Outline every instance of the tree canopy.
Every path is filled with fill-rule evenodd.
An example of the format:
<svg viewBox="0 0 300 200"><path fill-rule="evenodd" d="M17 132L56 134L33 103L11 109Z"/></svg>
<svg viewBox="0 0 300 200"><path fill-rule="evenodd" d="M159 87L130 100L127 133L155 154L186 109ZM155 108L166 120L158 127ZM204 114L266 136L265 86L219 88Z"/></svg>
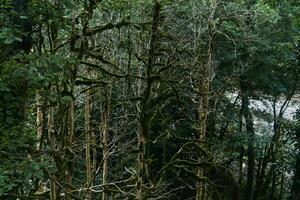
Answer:
<svg viewBox="0 0 300 200"><path fill-rule="evenodd" d="M191 199L202 200L300 200L300 113L299 109L300 37L300 3L296 0L130 0L126 1L100 0L1 0L0 6L0 199L42 199L59 200L84 199L187 200Z"/></svg>

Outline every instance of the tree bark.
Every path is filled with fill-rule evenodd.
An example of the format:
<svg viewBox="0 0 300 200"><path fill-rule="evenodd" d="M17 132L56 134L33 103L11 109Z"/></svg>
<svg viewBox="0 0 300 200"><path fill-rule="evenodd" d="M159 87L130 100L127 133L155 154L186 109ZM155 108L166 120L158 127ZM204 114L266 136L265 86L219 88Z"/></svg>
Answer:
<svg viewBox="0 0 300 200"><path fill-rule="evenodd" d="M108 144L109 140L108 125L108 121L110 114L110 103L112 87L111 86L107 86L106 88L105 95L105 99L104 104L102 108L102 114L101 125L103 140L102 138L103 150L103 166L102 183L105 187L105 184L107 184L108 173L109 165L109 151ZM108 196L108 194L104 188L102 196L102 200L107 200Z"/></svg>
<svg viewBox="0 0 300 200"><path fill-rule="evenodd" d="M248 82L243 75L242 75L240 79L240 85L242 102L241 111L245 120L246 125L247 137L248 148L247 153L248 162L247 175L247 181L245 191L245 195L244 199L247 200L252 200L254 199L255 179L255 159L256 159L254 143L255 143L255 134L252 114L249 107L249 99Z"/></svg>
<svg viewBox="0 0 300 200"><path fill-rule="evenodd" d="M279 196L278 200L283 200L284 192L285 177L284 172L281 172L280 183L280 189Z"/></svg>
<svg viewBox="0 0 300 200"><path fill-rule="evenodd" d="M69 124L68 133L66 150L67 164L65 174L66 172L66 185L67 183L66 189L67 193L66 198L67 200L71 200L71 195L68 194L72 193L73 169L73 158L74 154L72 151L73 138L75 129L75 107L74 94L76 71L77 71L75 65L73 70L72 71L71 69L72 73L70 80L71 84L71 95L72 99L70 103L69 104Z"/></svg>
<svg viewBox="0 0 300 200"><path fill-rule="evenodd" d="M202 98L199 107L199 127L199 136L200 144L202 145L206 138L206 133L207 119L209 111L209 99L210 83L209 76L207 72L205 74L204 80L201 86ZM200 200L205 199L205 184L200 180L197 181L196 200ZM205 170L203 166L197 168L197 175L200 179L204 177L204 170ZM207 69L204 70L207 71Z"/></svg>
<svg viewBox="0 0 300 200"><path fill-rule="evenodd" d="M36 94L37 110L36 118L37 130L37 141L38 139L37 145L37 149L41 149L42 145L43 129L44 119L44 115L42 107L43 106L43 102L42 97L38 91Z"/></svg>
<svg viewBox="0 0 300 200"><path fill-rule="evenodd" d="M53 108L51 105L48 112L48 135L50 143L50 148L51 152L55 152L56 139L54 131L54 117ZM55 200L57 199L56 192L56 188L55 175L52 175L51 179L50 177L50 200ZM52 92L52 86L50 86L51 94Z"/></svg>
<svg viewBox="0 0 300 200"><path fill-rule="evenodd" d="M86 149L86 186L88 187L87 190L85 198L86 200L90 200L92 199L91 194L91 192L89 188L90 187L92 186L92 178L93 180L91 161L91 128L90 121L91 115L92 103L91 99L90 90L88 89L85 94L86 95L85 100L85 135L86 145L85 143Z"/></svg>
<svg viewBox="0 0 300 200"><path fill-rule="evenodd" d="M275 195L276 183L276 174L275 171L272 175L272 182L270 195L269 200L273 200Z"/></svg>
<svg viewBox="0 0 300 200"><path fill-rule="evenodd" d="M136 200L141 200L145 198L143 187L144 182L147 175L147 170L145 158L146 152L146 142L147 140L149 123L148 118L149 117L148 108L149 101L151 100L152 94L152 89L153 83L152 74L153 66L155 62L155 51L157 47L158 31L159 20L161 5L155 0L153 11L153 16L151 32L150 46L146 74L146 87L143 94L144 98L142 102L141 110L139 113L139 118L138 141L138 162L137 171L136 194Z"/></svg>
<svg viewBox="0 0 300 200"><path fill-rule="evenodd" d="M208 24L209 34L207 46L207 50L206 54L208 58L206 62L200 61L200 63L204 63L202 67L202 77L203 77L202 81L199 86L200 98L198 112L199 140L200 144L202 147L206 139L206 134L208 117L210 110L209 106L210 107L209 103L210 99L210 89L212 78L212 47L213 37L212 22L214 13L213 9L210 14ZM199 180L204 178L205 168L204 166L201 166L197 168L197 175L199 179L197 180L196 187L196 200L203 200L206 198L205 189L205 182L204 184L202 180ZM199 158L200 162L201 158Z"/></svg>

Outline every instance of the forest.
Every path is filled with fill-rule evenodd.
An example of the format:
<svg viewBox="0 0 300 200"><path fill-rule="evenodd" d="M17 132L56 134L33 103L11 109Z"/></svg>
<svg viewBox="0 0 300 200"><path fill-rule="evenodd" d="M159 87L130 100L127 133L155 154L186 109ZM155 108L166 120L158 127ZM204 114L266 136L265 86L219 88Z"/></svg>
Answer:
<svg viewBox="0 0 300 200"><path fill-rule="evenodd" d="M7 200L226 200L300 200L300 0L0 0L0 200Z"/></svg>

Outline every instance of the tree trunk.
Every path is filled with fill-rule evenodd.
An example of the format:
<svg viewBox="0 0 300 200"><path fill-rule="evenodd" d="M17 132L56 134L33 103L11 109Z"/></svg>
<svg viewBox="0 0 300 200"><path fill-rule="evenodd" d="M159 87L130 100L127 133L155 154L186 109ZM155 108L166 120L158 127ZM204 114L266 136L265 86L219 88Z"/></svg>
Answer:
<svg viewBox="0 0 300 200"><path fill-rule="evenodd" d="M283 200L284 191L285 177L284 172L281 172L280 185L280 191L278 200Z"/></svg>
<svg viewBox="0 0 300 200"><path fill-rule="evenodd" d="M292 200L300 200L300 157L298 154L297 158L295 172L293 183L292 190Z"/></svg>
<svg viewBox="0 0 300 200"><path fill-rule="evenodd" d="M86 186L88 187L86 193L85 199L87 200L91 200L91 192L89 188L92 186L93 177L92 173L91 158L91 127L90 122L92 105L90 92L89 88L86 92L85 103L85 127L86 153Z"/></svg>
<svg viewBox="0 0 300 200"><path fill-rule="evenodd" d="M297 145L298 151L296 159L296 163L294 175L292 189L291 188L292 196L292 200L300 200L300 152L300 133L298 132L296 133L297 139Z"/></svg>
<svg viewBox="0 0 300 200"><path fill-rule="evenodd" d="M239 162L239 174L238 178L239 176L238 181L239 185L242 185L243 179L243 172L244 174L243 170L244 172L243 168L244 160L243 161L244 157L244 147L240 147L240 151Z"/></svg>
<svg viewBox="0 0 300 200"><path fill-rule="evenodd" d="M37 129L37 141L38 139L37 145L37 149L41 149L42 145L43 129L44 119L44 115L42 105L43 107L43 102L42 97L39 92L36 93L37 109L36 119Z"/></svg>
<svg viewBox="0 0 300 200"><path fill-rule="evenodd" d="M210 96L210 89L212 78L212 46L213 36L211 28L213 22L211 20L213 19L214 11L212 10L211 12L211 16L209 17L210 21L208 22L208 26L210 34L209 34L207 54L208 58L204 63L202 67L202 81L199 86L200 98L198 113L199 137L200 144L202 147L206 139L207 121L210 110L210 104L209 106ZM205 189L205 185L202 180L199 180L204 178L205 169L203 166L199 166L197 170L197 176L199 179L197 180L196 191L196 200L203 200L206 198ZM199 158L199 162L200 160L202 158ZM199 62L202 63L204 62Z"/></svg>
<svg viewBox="0 0 300 200"><path fill-rule="evenodd" d="M103 165L102 184L105 186L105 184L107 184L108 171L109 163L109 153L108 144L109 140L108 139L109 135L108 130L108 121L110 114L110 103L112 87L111 86L107 86L106 88L105 95L105 99L104 104L102 108L102 114L101 125L103 140L102 138L103 150ZM102 196L102 200L107 200L108 196L108 194L105 189L105 187L104 188Z"/></svg>
<svg viewBox="0 0 300 200"><path fill-rule="evenodd" d="M245 191L245 195L244 199L247 200L252 200L254 199L255 179L255 159L256 159L254 143L255 143L255 134L252 114L249 107L249 99L248 82L243 75L242 75L240 79L241 89L242 104L241 111L245 120L246 126L248 146L247 154L248 160L247 177L247 181Z"/></svg>
<svg viewBox="0 0 300 200"><path fill-rule="evenodd" d="M238 186L239 186L237 190L235 191L233 199L236 200L237 200L241 199L242 193L243 192L241 188L241 187L243 184L244 171L243 167L244 163L244 156L245 150L243 146L241 144L239 155L239 167L238 171L239 169L238 176Z"/></svg>
<svg viewBox="0 0 300 200"><path fill-rule="evenodd" d="M262 192L267 190L271 181L273 173L276 171L275 166L276 165L271 165L270 169L267 176L266 175L266 169L268 169L268 165L271 163L275 163L277 158L277 156L280 146L279 144L282 137L281 124L286 107L288 106L291 99L294 94L294 90L293 88L290 94L289 94L284 102L281 106L279 110L279 113L277 115L276 106L277 98L274 98L272 106L273 108L273 130L274 134L272 137L271 144L268 146L266 146L265 152L261 162L262 163L258 165L257 179L256 184L256 190L255 194L254 199L258 199Z"/></svg>
<svg viewBox="0 0 300 200"><path fill-rule="evenodd" d="M50 148L51 152L55 152L56 139L54 131L54 117L53 108L51 105L48 112L48 135L50 143ZM55 175L52 175L51 179L50 177L50 200L55 200L57 199L56 194L56 188ZM52 86L50 86L51 94L52 92Z"/></svg>
<svg viewBox="0 0 300 200"><path fill-rule="evenodd" d="M202 91L202 98L201 102L199 106L199 125L199 135L200 145L202 145L205 140L206 135L206 131L207 119L209 111L209 92L210 84L209 75L207 75L203 78L205 79L202 84L202 89L199 91ZM205 199L205 184L200 180L197 181L196 200L200 200ZM197 172L197 176L202 179L204 176L204 167L200 166L202 167L198 167Z"/></svg>
<svg viewBox="0 0 300 200"><path fill-rule="evenodd" d="M240 144L239 151L239 167L238 172L239 170L238 177L238 181L239 189L236 191L235 192L234 200L238 200L242 198L241 197L243 192L242 188L241 190L243 184L244 170L244 161L245 151L244 144ZM239 115L239 132L242 133L243 129L243 115L242 110L241 108ZM236 97L239 98L239 96ZM237 99L236 100L237 102Z"/></svg>
<svg viewBox="0 0 300 200"><path fill-rule="evenodd" d="M275 171L272 175L272 182L270 195L269 200L273 200L275 195L276 183L276 174Z"/></svg>
<svg viewBox="0 0 300 200"><path fill-rule="evenodd" d="M143 193L143 186L145 174L145 153L146 141L144 125L142 124L140 124L140 128L138 136L138 162L137 187L136 199L138 200L142 200L144 196Z"/></svg>
<svg viewBox="0 0 300 200"><path fill-rule="evenodd" d="M144 195L143 186L145 179L147 175L147 169L145 160L146 148L146 142L147 140L149 123L148 118L150 113L149 112L148 104L151 99L152 95L152 88L153 84L152 75L153 66L155 62L155 49L157 48L158 32L159 20L161 5L155 0L153 11L153 16L151 32L150 46L146 74L147 77L146 82L146 87L143 94L144 98L142 102L141 110L139 113L139 118L138 141L138 162L137 171L136 194L136 200L140 200L144 199Z"/></svg>
<svg viewBox="0 0 300 200"><path fill-rule="evenodd" d="M66 172L66 185L67 183L66 189L67 193L66 198L67 200L71 200L71 196L68 194L72 193L72 189L73 169L73 158L74 154L72 151L73 138L75 129L75 102L73 98L74 98L75 79L76 69L72 70L72 72L73 72L70 79L71 85L71 95L72 99L70 103L69 104L69 126L68 130L67 147L66 155L67 159L67 164L65 174Z"/></svg>

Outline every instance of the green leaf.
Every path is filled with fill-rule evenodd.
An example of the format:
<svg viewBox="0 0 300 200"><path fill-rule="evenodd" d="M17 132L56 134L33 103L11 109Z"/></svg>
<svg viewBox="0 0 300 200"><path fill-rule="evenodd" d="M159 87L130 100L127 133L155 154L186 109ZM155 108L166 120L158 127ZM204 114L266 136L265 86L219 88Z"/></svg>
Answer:
<svg viewBox="0 0 300 200"><path fill-rule="evenodd" d="M4 44L12 44L14 42L14 38L6 38L4 42Z"/></svg>

